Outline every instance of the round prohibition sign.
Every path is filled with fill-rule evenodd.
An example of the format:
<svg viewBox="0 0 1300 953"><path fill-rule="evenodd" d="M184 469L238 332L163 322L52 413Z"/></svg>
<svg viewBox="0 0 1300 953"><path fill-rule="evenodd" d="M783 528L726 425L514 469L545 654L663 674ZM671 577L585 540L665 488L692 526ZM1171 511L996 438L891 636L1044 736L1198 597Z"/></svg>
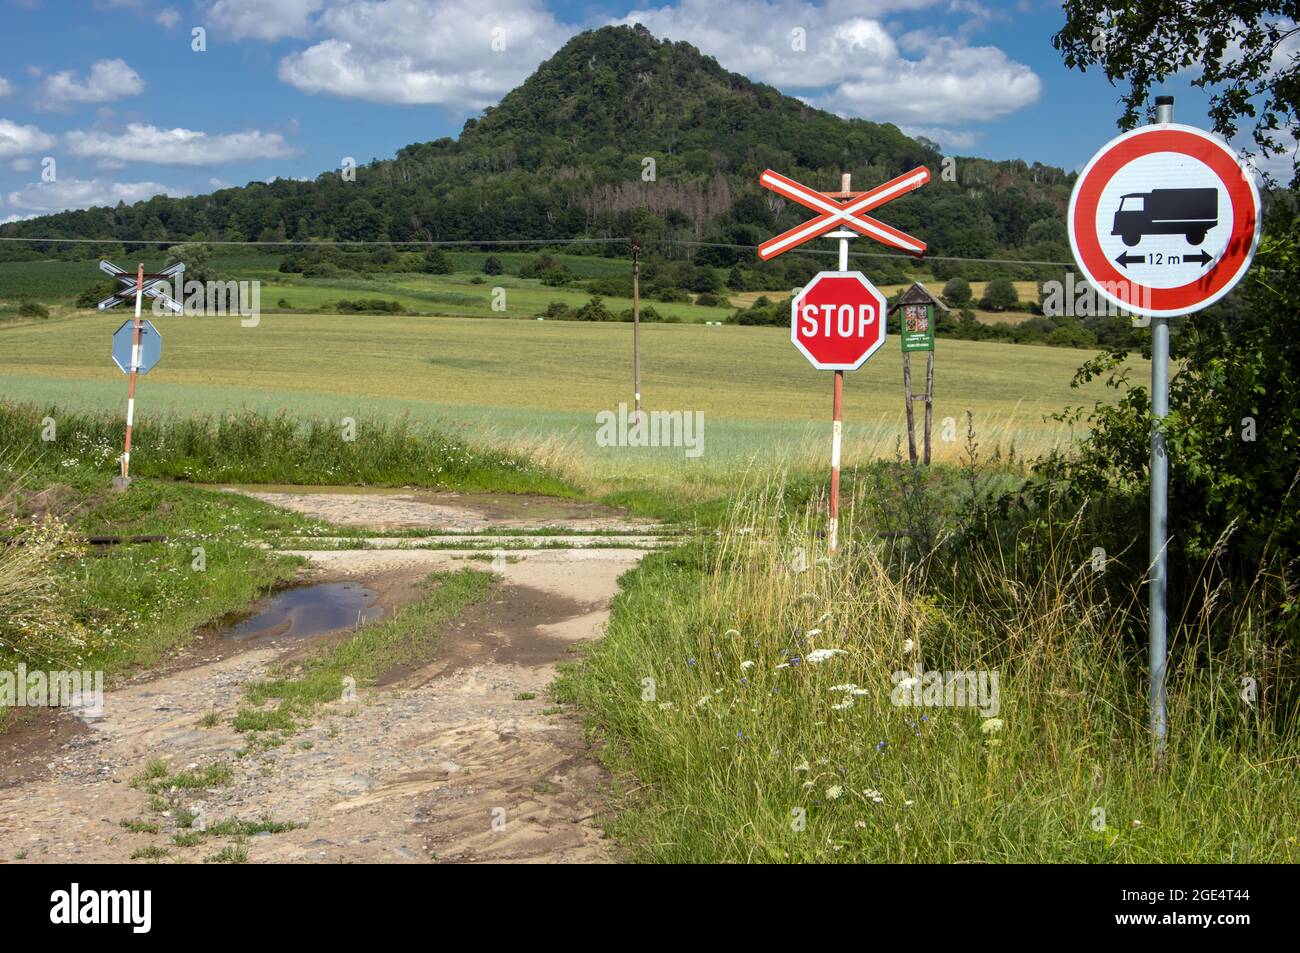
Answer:
<svg viewBox="0 0 1300 953"><path fill-rule="evenodd" d="M1170 123L1145 126L1116 137L1097 152L1082 171L1071 196L1067 221L1072 251L1081 271L1102 296L1128 312L1154 317L1175 317L1201 310L1223 297L1241 280L1252 261L1260 234L1260 205L1257 186L1222 139L1193 127Z"/></svg>

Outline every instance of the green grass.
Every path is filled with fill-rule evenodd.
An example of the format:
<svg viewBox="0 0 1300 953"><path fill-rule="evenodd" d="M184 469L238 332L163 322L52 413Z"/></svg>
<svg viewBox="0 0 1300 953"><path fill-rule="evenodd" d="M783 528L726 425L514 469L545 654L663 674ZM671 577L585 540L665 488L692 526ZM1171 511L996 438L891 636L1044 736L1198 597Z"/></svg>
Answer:
<svg viewBox="0 0 1300 953"><path fill-rule="evenodd" d="M1300 858L1296 837L1300 743L1295 728L1244 717L1232 680L1217 673L1242 671L1245 655L1184 652L1169 685L1172 735L1164 769L1153 768L1141 666L1123 652L1129 620L1113 606L1099 604L1088 575L1059 554L1019 567L1014 552L975 566L993 595L1017 579L1011 612L995 612L993 598L970 604L901 585L866 538L848 537L838 558L823 561L817 518L769 497L738 504L719 540L650 555L624 578L605 636L553 688L558 701L580 704L589 718L622 790L637 789L611 827L632 859L662 862L1128 862L1132 863L1293 862ZM925 671L998 671L1001 687L996 724L974 708L894 705L893 685L917 663ZM1204 635L1190 625L1177 625L1170 641L1199 646ZM811 553L804 571L791 565L795 550ZM814 648L832 648L842 653L811 663Z"/></svg>
<svg viewBox="0 0 1300 953"><path fill-rule="evenodd" d="M151 845L139 848L132 852L130 859L135 860L161 860L171 855L168 849L155 845Z"/></svg>
<svg viewBox="0 0 1300 953"><path fill-rule="evenodd" d="M417 484L455 489L545 493L572 496L575 491L525 455L480 447L401 420L336 421L251 413L138 420L133 428L132 475L198 482L261 483ZM0 402L0 446L49 468L85 467L110 474L118 470L115 461L124 437L124 422L106 414L79 414L62 408ZM126 494L121 504L144 512L151 508L142 495ZM42 421L54 421L54 440L43 439L49 432Z"/></svg>
<svg viewBox="0 0 1300 953"><path fill-rule="evenodd" d="M248 862L249 856L247 846L241 843L227 845L216 853L204 859L204 863L218 863L243 864Z"/></svg>
<svg viewBox="0 0 1300 953"><path fill-rule="evenodd" d="M56 539L37 575L18 591L26 594L21 609L0 616L0 667L10 668L21 660L29 666L104 672L109 686L116 674L151 665L191 639L196 628L242 608L300 570L301 559L268 551L259 544L289 535L321 533L323 525L245 497L145 479L137 480L126 494L110 492L107 477L82 465L50 467L45 460L14 454L0 462L0 505L22 525L37 527L16 533L25 544L0 551L0 577L28 556L48 552L41 539ZM93 548L77 544L82 537L163 535L166 541ZM66 529L54 530L40 521L50 513L64 520ZM0 407L0 428L12 419Z"/></svg>
<svg viewBox="0 0 1300 953"><path fill-rule="evenodd" d="M150 443L152 429L166 416L285 413L318 421L313 447L336 441L345 417L357 421L358 449L371 435L397 450L410 442L387 438L404 430L461 447L507 446L518 455L543 446L542 462L563 482L649 512L669 496L692 502L719 496L744 482L748 473L784 466L824 471L828 450L830 374L811 369L781 329L657 324L642 328L642 389L646 408L704 413L703 456L687 459L683 448L602 447L596 443L597 413L631 401L631 329L625 325L427 317L266 314L254 329L227 318L158 318L165 343L163 362L138 384L136 422L141 441L132 462L143 473L177 476L205 473L229 481L241 467L250 479L273 480L278 469L312 482L452 483L427 456L405 465L401 455L352 460L334 451L266 457L254 468L202 450L193 462L171 445ZM965 413L971 410L982 444L1034 455L1072 438L1068 428L1044 416L1107 395L1100 381L1073 390L1069 381L1086 354L1066 349L983 342L941 341L935 358L934 457L950 463L958 457ZM0 381L0 397L120 418L126 379L108 360L107 341L122 316L86 314L0 329L0 337L25 360ZM845 376L845 462L891 455L905 433L899 344L893 336L863 369ZM491 465L479 484L555 493L540 483L508 480ZM120 421L94 452L115 457ZM1135 359L1130 373L1142 379L1147 365Z"/></svg>
<svg viewBox="0 0 1300 953"><path fill-rule="evenodd" d="M293 674L250 684L246 692L249 708L242 709L234 721L238 731L291 731L299 719L308 717L317 704L341 699L346 684L361 688L372 684L390 670L424 662L436 645L441 626L467 606L485 599L495 584L493 575L469 569L433 573L425 579L422 599L402 607L386 619L360 626L349 639L311 657ZM273 709L262 707L275 702Z"/></svg>
<svg viewBox="0 0 1300 953"><path fill-rule="evenodd" d="M131 780L131 786L153 795L160 795L173 790L196 790L212 788L229 784L234 775L229 765L219 762L197 769L185 769L171 774L168 764L159 758L147 763L145 768Z"/></svg>

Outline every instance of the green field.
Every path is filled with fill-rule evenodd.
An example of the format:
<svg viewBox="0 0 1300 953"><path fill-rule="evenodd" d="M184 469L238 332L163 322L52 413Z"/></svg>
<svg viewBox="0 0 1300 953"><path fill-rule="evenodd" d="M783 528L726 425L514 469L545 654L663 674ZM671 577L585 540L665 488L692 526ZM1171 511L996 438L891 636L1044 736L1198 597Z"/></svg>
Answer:
<svg viewBox="0 0 1300 953"><path fill-rule="evenodd" d="M748 462L819 462L825 457L829 429L831 374L811 369L780 328L650 324L642 327L642 390L647 410L703 411L705 423L704 455L687 461L681 449L597 447L595 414L631 400L632 327L622 324L393 316L263 314L257 327L241 327L239 318L155 318L165 342L163 362L138 385L139 416L247 409L365 420L403 415L476 437L543 438L568 443L573 458L627 475L660 469L733 470ZM1020 453L1039 453L1070 435L1044 415L1103 396L1102 385L1072 390L1070 377L1087 352L985 342L941 341L936 356L935 457L955 461L963 440L968 409L984 451L1013 442ZM129 314L78 314L0 328L6 354L21 356L0 375L0 397L83 410L113 411L125 405L126 379L110 360L109 335ZM845 389L846 457L893 455L896 439L905 433L899 343L893 336L862 370L848 374ZM944 418L956 421L956 438L944 441Z"/></svg>
<svg viewBox="0 0 1300 953"><path fill-rule="evenodd" d="M579 285L550 287L535 279L519 278L518 271L537 254L533 252L496 252L506 273L494 276L480 274L486 252L448 252L456 272L450 275L431 275L407 272L387 272L332 278L310 278L279 272L280 251L257 254L214 253L213 266L224 280L260 282L260 307L265 311L311 312L332 309L340 300L375 299L398 302L409 311L424 314L479 317L535 317L555 301L576 308L590 300L591 293ZM84 289L105 279L96 260L46 261L0 262L0 306L30 299L67 307ZM631 273L629 260L577 255L555 255L580 280ZM685 322L722 321L734 312L734 307L701 307L692 303L645 300L663 318ZM617 315L632 308L631 298L603 297L604 306ZM144 261L147 270L160 270L164 262L160 259ZM118 255L117 265L128 268L129 259ZM494 297L495 288L506 289L503 298Z"/></svg>

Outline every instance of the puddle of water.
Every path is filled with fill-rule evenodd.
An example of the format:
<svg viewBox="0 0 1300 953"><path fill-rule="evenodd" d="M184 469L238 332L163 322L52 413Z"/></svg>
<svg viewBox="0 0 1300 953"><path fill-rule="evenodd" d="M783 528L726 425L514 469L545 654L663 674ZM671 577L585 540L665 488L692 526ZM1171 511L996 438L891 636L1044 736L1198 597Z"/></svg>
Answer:
<svg viewBox="0 0 1300 953"><path fill-rule="evenodd" d="M241 639L270 635L304 637L354 626L360 617L361 622L382 618L383 608L373 604L378 594L355 582L309 584L288 589L272 596L262 608L232 626L223 627L222 636L226 638Z"/></svg>

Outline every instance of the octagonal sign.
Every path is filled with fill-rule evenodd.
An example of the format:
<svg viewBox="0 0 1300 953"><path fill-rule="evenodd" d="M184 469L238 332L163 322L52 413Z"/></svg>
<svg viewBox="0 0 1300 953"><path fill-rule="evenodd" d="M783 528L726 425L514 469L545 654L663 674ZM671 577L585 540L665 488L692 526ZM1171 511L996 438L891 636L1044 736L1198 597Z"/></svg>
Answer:
<svg viewBox="0 0 1300 953"><path fill-rule="evenodd" d="M161 359L162 342L161 335L153 324L147 320L141 320L139 353L134 354L134 320L127 320L114 333L112 339L112 355L114 361L124 373L130 374L134 362L136 371L141 374L147 374Z"/></svg>
<svg viewBox="0 0 1300 953"><path fill-rule="evenodd" d="M791 340L817 369L852 370L859 368L885 341L887 304L885 296L858 271L823 271L795 295L792 301Z"/></svg>

